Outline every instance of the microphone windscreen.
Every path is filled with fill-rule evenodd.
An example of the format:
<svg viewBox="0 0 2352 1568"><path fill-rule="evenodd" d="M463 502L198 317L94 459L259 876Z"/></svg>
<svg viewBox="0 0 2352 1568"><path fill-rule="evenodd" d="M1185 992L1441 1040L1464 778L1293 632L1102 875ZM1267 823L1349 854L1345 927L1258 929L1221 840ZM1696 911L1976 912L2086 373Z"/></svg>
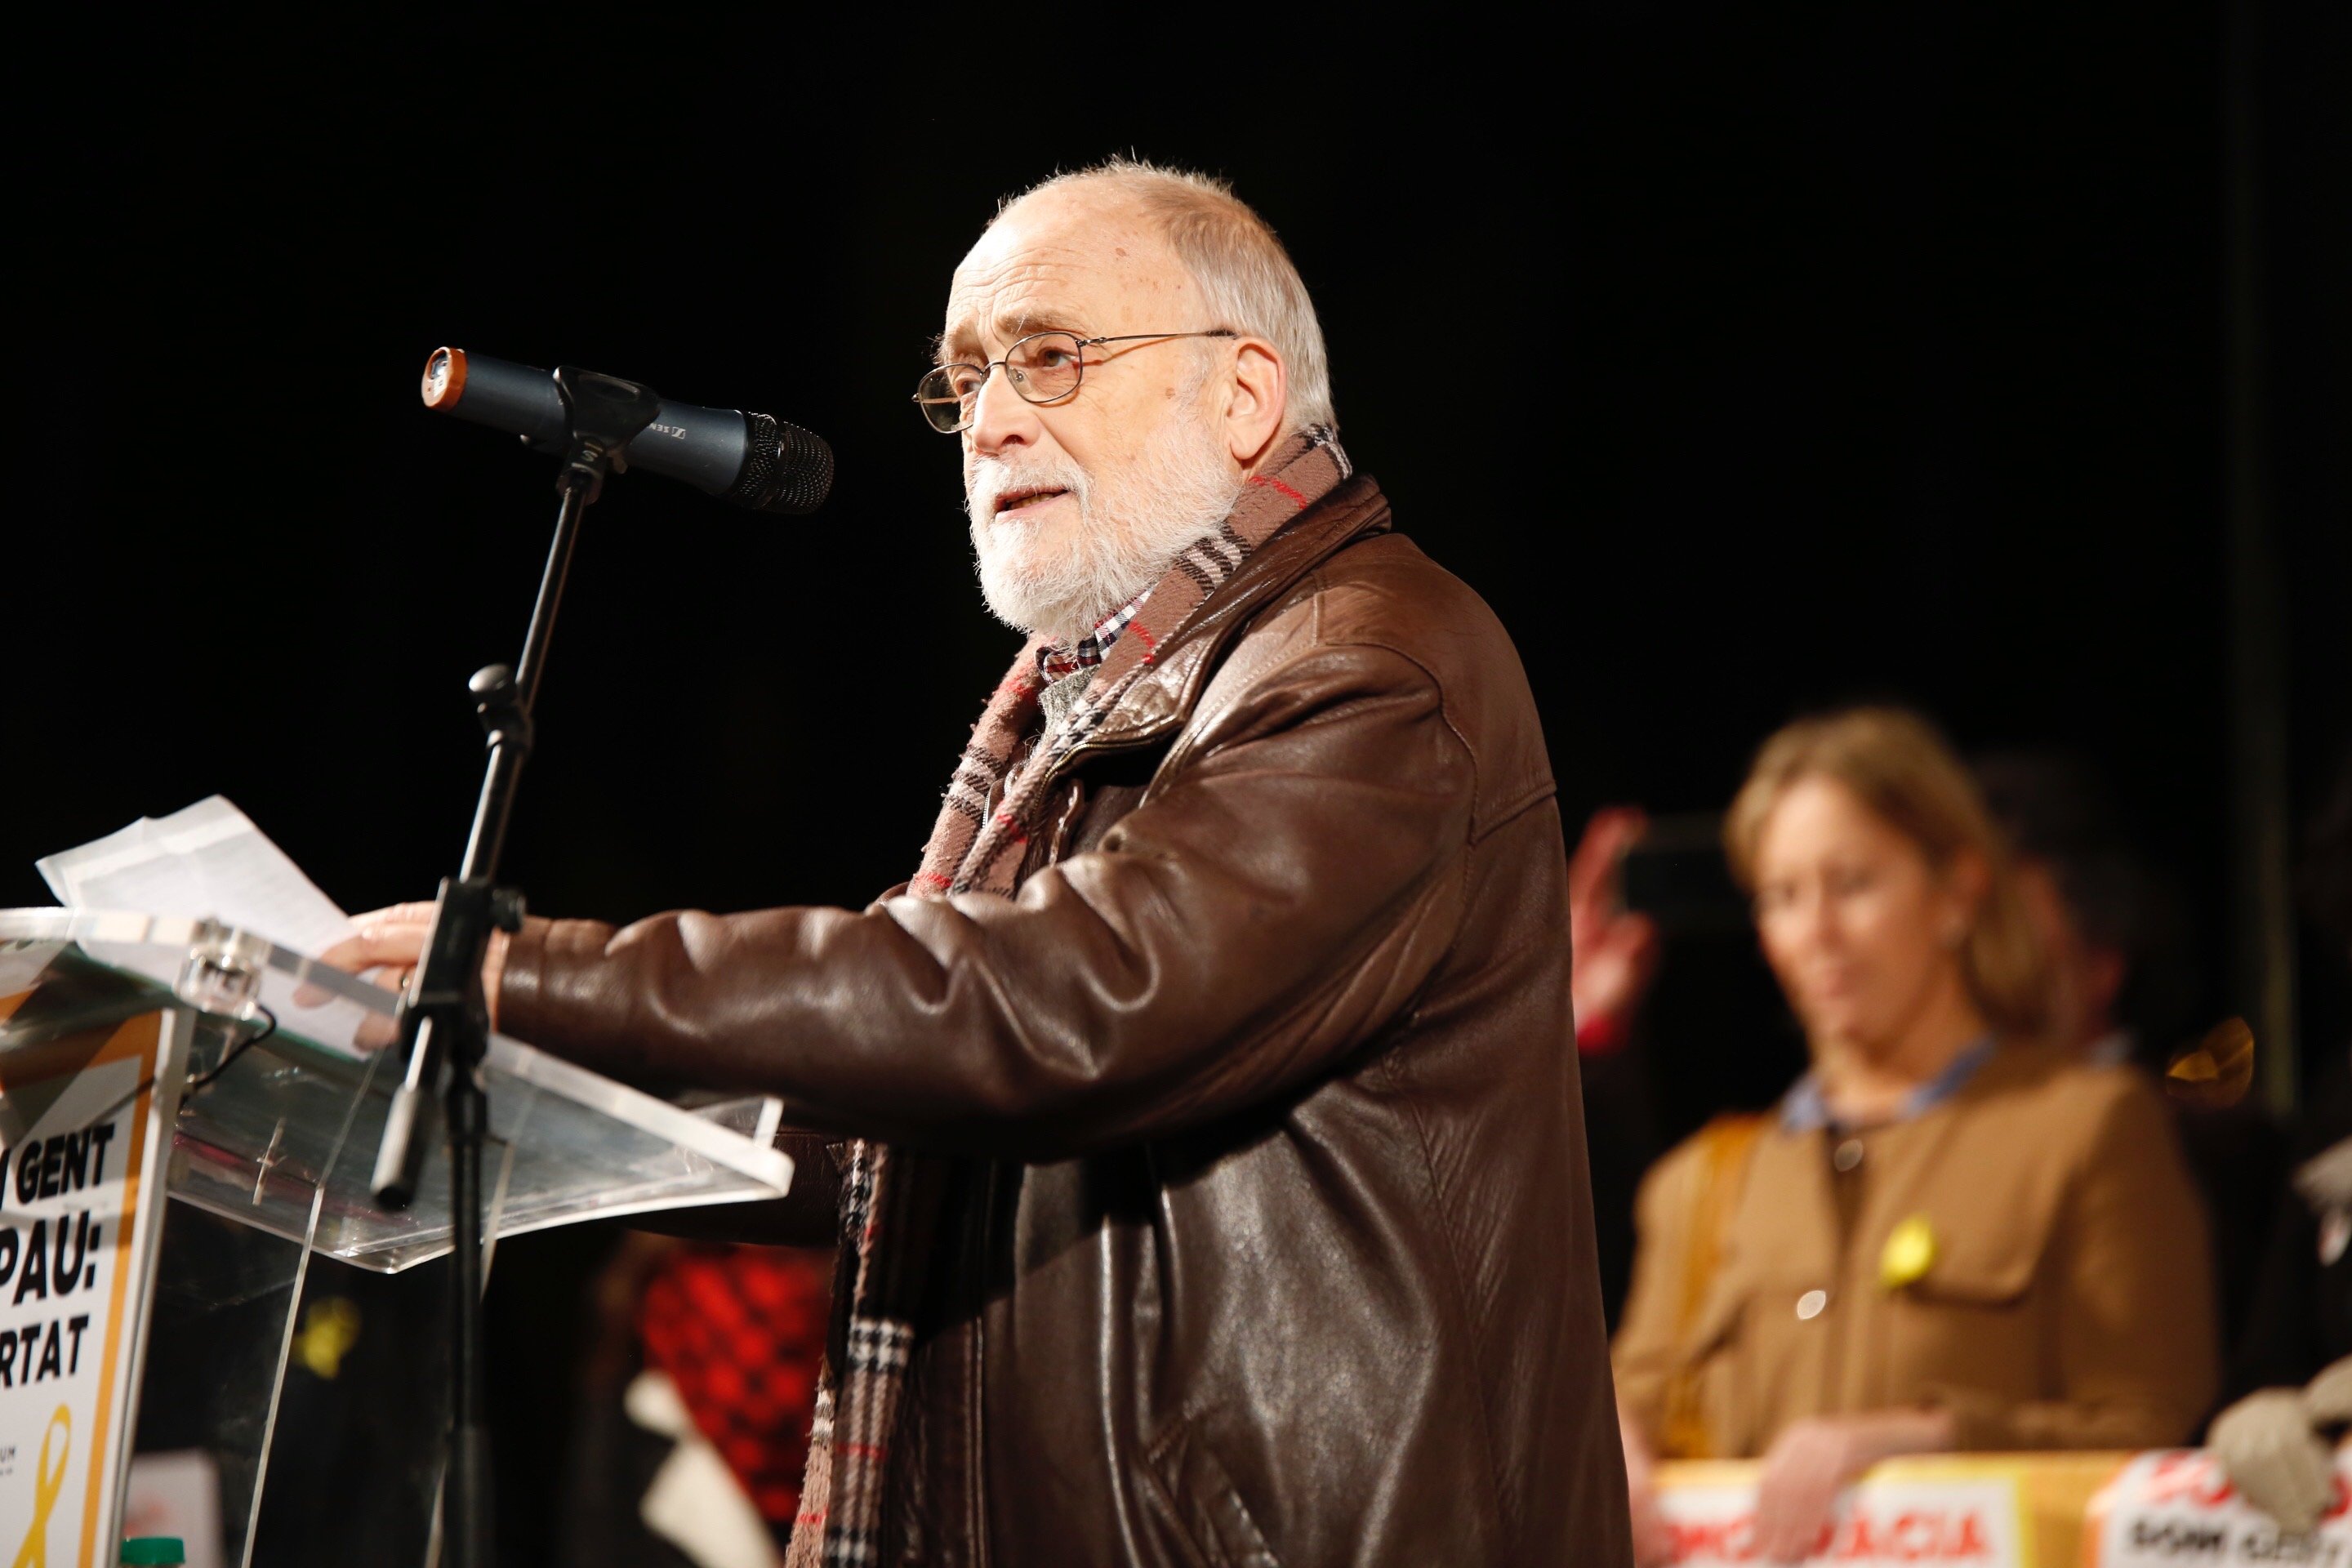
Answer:
<svg viewBox="0 0 2352 1568"><path fill-rule="evenodd" d="M834 475L834 458L828 443L810 431L765 415L746 411L748 447L740 478L724 500L754 510L796 516L814 512L828 496Z"/></svg>

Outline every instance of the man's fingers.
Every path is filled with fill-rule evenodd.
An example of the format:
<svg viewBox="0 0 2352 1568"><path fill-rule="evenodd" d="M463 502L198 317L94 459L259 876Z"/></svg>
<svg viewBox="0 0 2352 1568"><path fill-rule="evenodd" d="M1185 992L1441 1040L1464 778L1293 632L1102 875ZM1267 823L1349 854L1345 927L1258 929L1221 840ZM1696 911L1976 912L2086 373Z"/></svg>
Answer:
<svg viewBox="0 0 2352 1568"><path fill-rule="evenodd" d="M353 934L331 946L320 955L320 963L356 973L376 967L413 965L422 952L436 907L431 901L394 905L352 918Z"/></svg>
<svg viewBox="0 0 2352 1568"><path fill-rule="evenodd" d="M320 954L318 962L355 973L376 968L412 965L423 951L425 931L420 928L360 933L333 945Z"/></svg>
<svg viewBox="0 0 2352 1568"><path fill-rule="evenodd" d="M317 963L371 978L381 987L396 992L404 991L422 959L436 906L431 902L411 902L375 910L352 918L353 933L319 953ZM388 1022L382 1019L362 1023L357 1043L363 1048L379 1048L393 1042ZM317 1006L329 998L320 987L307 986L297 991L297 1005ZM502 956L503 932L495 935L492 958Z"/></svg>
<svg viewBox="0 0 2352 1568"><path fill-rule="evenodd" d="M387 925L423 925L430 923L436 907L435 900L424 900L400 903L373 910L352 917L352 925L362 929Z"/></svg>
<svg viewBox="0 0 2352 1568"><path fill-rule="evenodd" d="M352 1045L364 1051L381 1050L395 1043L397 1037L392 1018L371 1014L362 1019L354 1031Z"/></svg>

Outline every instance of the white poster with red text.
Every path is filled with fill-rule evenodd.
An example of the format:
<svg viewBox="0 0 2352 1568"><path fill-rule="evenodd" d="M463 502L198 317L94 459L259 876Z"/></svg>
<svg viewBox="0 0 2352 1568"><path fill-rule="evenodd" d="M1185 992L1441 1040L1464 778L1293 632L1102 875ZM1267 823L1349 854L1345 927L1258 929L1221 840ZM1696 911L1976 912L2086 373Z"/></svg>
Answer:
<svg viewBox="0 0 2352 1568"><path fill-rule="evenodd" d="M2201 1450L2155 1452L2137 1458L2092 1503L2092 1547L2085 1552L2085 1568L2352 1568L2352 1456L2336 1453L2334 1499L2315 1532L2289 1535L2240 1495L2216 1463Z"/></svg>
<svg viewBox="0 0 2352 1568"><path fill-rule="evenodd" d="M1843 1493L1811 1554L1802 1560L1809 1568L1916 1568L1922 1564L1958 1564L1971 1568L2033 1568L2018 1482L2012 1475L1991 1473L1942 1477L1895 1476L1869 1479ZM1687 1476L1660 1489L1659 1506L1673 1540L1672 1563L1690 1568L1716 1568L1762 1563L1754 1536L1756 1489L1752 1467L1711 1481L1703 1466L1682 1467Z"/></svg>

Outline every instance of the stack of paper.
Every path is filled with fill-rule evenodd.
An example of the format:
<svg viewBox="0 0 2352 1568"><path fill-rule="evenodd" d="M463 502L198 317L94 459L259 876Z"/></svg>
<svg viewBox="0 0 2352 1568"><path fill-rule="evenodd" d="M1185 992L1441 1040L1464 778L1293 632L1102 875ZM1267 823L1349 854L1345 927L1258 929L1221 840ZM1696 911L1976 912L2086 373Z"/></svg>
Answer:
<svg viewBox="0 0 2352 1568"><path fill-rule="evenodd" d="M145 818L95 842L44 858L37 866L59 901L79 910L210 920L300 954L313 956L352 933L348 917L231 802L215 795L160 819ZM354 1057L382 1042L386 997L371 1005L369 989L348 976L303 965L263 972L260 1000L294 1035ZM171 986L178 979L186 954L151 942L85 943L93 955Z"/></svg>
<svg viewBox="0 0 2352 1568"><path fill-rule="evenodd" d="M316 954L352 932L348 917L233 804L216 795L161 819L145 817L104 838L39 860L37 867L59 901L70 908L213 919L306 954Z"/></svg>

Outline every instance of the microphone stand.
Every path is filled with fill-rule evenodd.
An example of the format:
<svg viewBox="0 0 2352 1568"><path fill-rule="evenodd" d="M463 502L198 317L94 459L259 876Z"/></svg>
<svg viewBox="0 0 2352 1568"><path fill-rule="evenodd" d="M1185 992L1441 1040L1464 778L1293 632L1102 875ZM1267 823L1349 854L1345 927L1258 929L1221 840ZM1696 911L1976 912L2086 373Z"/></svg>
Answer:
<svg viewBox="0 0 2352 1568"><path fill-rule="evenodd" d="M493 1507L485 1375L483 1159L489 1110L480 1073L490 1033L481 972L492 929L518 931L524 909L519 893L495 881L520 775L533 742L532 710L583 511L599 497L605 476L623 468L618 450L653 421L661 406L655 394L639 384L566 366L553 374L568 418L556 528L517 669L496 664L478 671L468 683L488 742L485 778L458 875L441 881L425 951L394 1016L406 1070L390 1107L372 1183L375 1199L387 1207L404 1208L415 1199L422 1172L433 1095L441 1094L449 1152L453 1262L452 1431L442 1531L453 1568L494 1568Z"/></svg>

